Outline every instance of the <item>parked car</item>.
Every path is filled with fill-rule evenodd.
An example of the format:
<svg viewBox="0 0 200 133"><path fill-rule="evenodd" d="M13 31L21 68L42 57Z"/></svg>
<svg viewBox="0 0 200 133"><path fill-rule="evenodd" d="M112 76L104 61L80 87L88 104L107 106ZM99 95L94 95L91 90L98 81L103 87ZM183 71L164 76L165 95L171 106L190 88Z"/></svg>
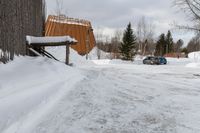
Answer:
<svg viewBox="0 0 200 133"><path fill-rule="evenodd" d="M150 56L146 57L143 61L143 65L144 64L156 65L167 64L167 62L166 58L162 57L159 57Z"/></svg>
<svg viewBox="0 0 200 133"><path fill-rule="evenodd" d="M158 57L159 59L159 64L167 64L167 59L164 57Z"/></svg>

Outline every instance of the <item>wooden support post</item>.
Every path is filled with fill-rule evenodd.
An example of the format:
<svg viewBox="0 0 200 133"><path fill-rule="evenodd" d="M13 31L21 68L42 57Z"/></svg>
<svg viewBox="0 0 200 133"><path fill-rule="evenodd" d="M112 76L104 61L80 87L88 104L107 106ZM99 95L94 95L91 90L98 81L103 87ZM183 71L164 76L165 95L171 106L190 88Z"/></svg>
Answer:
<svg viewBox="0 0 200 133"><path fill-rule="evenodd" d="M30 44L29 46L28 42L26 42L26 55L30 56L30 51L29 53Z"/></svg>
<svg viewBox="0 0 200 133"><path fill-rule="evenodd" d="M66 62L65 62L68 66L69 64L69 51L70 53L69 49L69 45L67 43L66 48Z"/></svg>
<svg viewBox="0 0 200 133"><path fill-rule="evenodd" d="M54 59L58 61L60 61L55 58L55 57L46 51L45 50L45 46L65 46L66 48L66 57L65 62L68 66L69 64L69 60L70 48L69 50L70 45L74 45L78 42L72 38L71 38L68 36L52 37L41 37L27 36L27 40L30 41L28 44L27 42L27 48L30 56L31 54L31 52L38 56L39 55L47 56L49 58ZM57 38L55 39L59 41L54 41L53 40L54 38ZM34 43L34 40L38 40L40 41L35 41ZM34 56L33 54L32 56ZM31 42L32 41L32 44Z"/></svg>

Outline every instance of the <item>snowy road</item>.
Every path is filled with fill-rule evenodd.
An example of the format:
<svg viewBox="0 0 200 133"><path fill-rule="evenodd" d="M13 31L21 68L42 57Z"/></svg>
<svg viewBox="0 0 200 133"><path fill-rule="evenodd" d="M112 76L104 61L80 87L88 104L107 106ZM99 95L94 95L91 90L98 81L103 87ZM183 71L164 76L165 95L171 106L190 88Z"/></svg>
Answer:
<svg viewBox="0 0 200 133"><path fill-rule="evenodd" d="M49 116L38 124L33 132L36 133L81 133L136 133L196 133L200 132L200 89L199 85L200 79L198 75L200 71L195 69L193 70L179 66L154 66L132 65L104 65L90 68L83 69L87 77L73 88L60 102L49 115Z"/></svg>
<svg viewBox="0 0 200 133"><path fill-rule="evenodd" d="M31 115L31 119L24 119L23 122L14 129L9 126L10 131L15 131L15 133L42 133L200 133L200 127L200 68L186 68L184 64L174 64L166 66L149 66L137 64L105 64L99 63L100 65L87 66L80 68L85 78L79 82L68 91L64 92L56 104L54 104L53 108L42 116L37 113Z"/></svg>

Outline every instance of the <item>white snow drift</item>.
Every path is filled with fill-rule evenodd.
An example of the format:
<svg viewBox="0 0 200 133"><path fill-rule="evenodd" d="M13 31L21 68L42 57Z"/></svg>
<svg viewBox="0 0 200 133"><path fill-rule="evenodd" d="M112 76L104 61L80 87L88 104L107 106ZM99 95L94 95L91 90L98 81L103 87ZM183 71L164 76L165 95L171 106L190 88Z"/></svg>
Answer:
<svg viewBox="0 0 200 133"><path fill-rule="evenodd" d="M188 56L191 60L192 59L196 61L200 61L200 51L196 51L198 52L193 52L188 54Z"/></svg>
<svg viewBox="0 0 200 133"><path fill-rule="evenodd" d="M11 133L18 132L23 133L21 132L27 133L31 128L40 119L44 116L48 114L48 112L52 110L59 100L66 93L71 90L74 85L84 77L80 74L79 70L73 69L65 65L65 64L44 58L18 57L14 61L9 63L5 65L0 65L0 132L5 132ZM28 123L24 123L25 120ZM21 129L17 128L21 127Z"/></svg>

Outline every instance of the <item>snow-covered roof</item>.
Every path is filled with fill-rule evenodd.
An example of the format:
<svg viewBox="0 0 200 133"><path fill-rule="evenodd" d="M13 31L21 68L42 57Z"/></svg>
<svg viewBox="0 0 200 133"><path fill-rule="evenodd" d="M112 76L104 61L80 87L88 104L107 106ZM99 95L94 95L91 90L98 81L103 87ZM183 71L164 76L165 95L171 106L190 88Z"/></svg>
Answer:
<svg viewBox="0 0 200 133"><path fill-rule="evenodd" d="M91 25L90 21L82 19L72 18L67 17L63 15L59 16L56 16L50 15L48 20L53 22L60 23L69 24L78 25L91 27Z"/></svg>
<svg viewBox="0 0 200 133"><path fill-rule="evenodd" d="M71 36L61 36L47 37L40 37L30 36L26 36L26 42L27 40L28 44L32 44L32 43L36 44L43 43L63 43L61 42L75 43L78 41L76 40L75 39L70 37Z"/></svg>

